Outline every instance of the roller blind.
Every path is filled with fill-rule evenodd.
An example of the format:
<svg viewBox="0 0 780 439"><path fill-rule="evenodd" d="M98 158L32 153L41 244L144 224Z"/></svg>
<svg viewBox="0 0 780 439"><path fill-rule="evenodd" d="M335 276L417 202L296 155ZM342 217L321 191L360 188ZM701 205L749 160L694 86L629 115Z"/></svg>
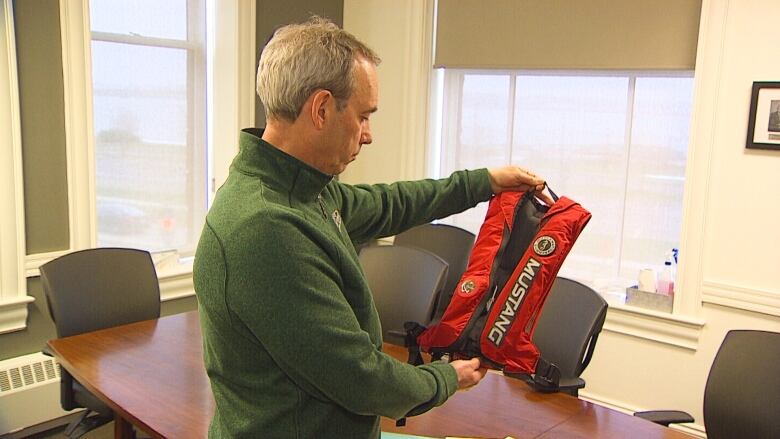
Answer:
<svg viewBox="0 0 780 439"><path fill-rule="evenodd" d="M435 67L454 68L541 69L596 69L693 70L695 62L701 4L700 0L438 0Z"/></svg>

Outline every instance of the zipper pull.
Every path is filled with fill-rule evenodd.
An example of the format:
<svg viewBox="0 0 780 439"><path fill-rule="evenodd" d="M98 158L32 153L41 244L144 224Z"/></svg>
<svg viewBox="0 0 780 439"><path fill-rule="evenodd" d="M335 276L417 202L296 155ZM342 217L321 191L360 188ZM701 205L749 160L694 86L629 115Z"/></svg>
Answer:
<svg viewBox="0 0 780 439"><path fill-rule="evenodd" d="M318 195L317 198L320 208L322 214L324 219L327 219L328 217L325 208L323 200L321 195Z"/></svg>

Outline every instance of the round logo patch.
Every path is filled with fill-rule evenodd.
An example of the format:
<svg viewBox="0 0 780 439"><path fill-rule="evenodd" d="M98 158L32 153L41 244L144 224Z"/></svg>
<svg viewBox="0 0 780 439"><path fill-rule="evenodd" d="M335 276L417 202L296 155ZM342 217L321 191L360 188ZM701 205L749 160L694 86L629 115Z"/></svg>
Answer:
<svg viewBox="0 0 780 439"><path fill-rule="evenodd" d="M475 284L473 280L465 280L461 285L461 291L465 294L470 294L475 288Z"/></svg>
<svg viewBox="0 0 780 439"><path fill-rule="evenodd" d="M533 246L534 250L537 254L541 256L545 256L551 254L555 250L556 246L556 242L552 237L548 236L542 236L535 240Z"/></svg>

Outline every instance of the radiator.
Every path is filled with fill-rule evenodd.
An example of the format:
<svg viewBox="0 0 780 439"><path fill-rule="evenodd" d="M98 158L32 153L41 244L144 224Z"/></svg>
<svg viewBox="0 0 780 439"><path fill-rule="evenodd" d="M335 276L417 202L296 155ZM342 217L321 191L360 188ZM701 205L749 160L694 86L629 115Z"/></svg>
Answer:
<svg viewBox="0 0 780 439"><path fill-rule="evenodd" d="M64 416L70 413L61 409L59 402L59 379L60 375L59 366L54 358L46 356L41 353L35 353L0 361L0 435L17 431L44 422Z"/></svg>

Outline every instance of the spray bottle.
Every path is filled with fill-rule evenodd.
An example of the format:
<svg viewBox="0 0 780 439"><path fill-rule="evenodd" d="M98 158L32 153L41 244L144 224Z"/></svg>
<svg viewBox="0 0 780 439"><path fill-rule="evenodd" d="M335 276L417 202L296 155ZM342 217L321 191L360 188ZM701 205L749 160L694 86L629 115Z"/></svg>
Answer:
<svg viewBox="0 0 780 439"><path fill-rule="evenodd" d="M677 256L677 250L676 248L671 251L666 253L664 265L658 276L657 289L658 293L670 296L674 294L674 285Z"/></svg>

